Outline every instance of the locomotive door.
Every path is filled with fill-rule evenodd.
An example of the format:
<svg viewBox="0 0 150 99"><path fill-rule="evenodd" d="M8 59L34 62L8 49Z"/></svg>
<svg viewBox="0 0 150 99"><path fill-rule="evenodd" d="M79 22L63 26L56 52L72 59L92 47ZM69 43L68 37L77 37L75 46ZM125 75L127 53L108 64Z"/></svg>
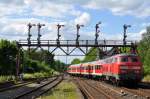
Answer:
<svg viewBox="0 0 150 99"><path fill-rule="evenodd" d="M88 73L89 79L91 76L91 68L89 64L88 66Z"/></svg>
<svg viewBox="0 0 150 99"><path fill-rule="evenodd" d="M82 67L82 63L79 68L79 71L80 73L79 73L81 77L81 72L82 70L81 71Z"/></svg>

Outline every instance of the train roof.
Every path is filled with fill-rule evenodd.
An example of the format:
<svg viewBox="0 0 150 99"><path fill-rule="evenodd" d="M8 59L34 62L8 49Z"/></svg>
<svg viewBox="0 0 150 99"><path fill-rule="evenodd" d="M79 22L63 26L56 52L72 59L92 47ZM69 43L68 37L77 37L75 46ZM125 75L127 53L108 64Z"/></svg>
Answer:
<svg viewBox="0 0 150 99"><path fill-rule="evenodd" d="M122 54L118 54L111 56L106 56L101 60L114 57L127 56L139 56L135 54L124 53L120 53Z"/></svg>
<svg viewBox="0 0 150 99"><path fill-rule="evenodd" d="M122 54L117 54L112 56L108 56L102 59L99 59L97 62L97 64L101 64L102 63L107 59L111 58L116 57L129 56L139 56L135 54L124 53L120 53Z"/></svg>
<svg viewBox="0 0 150 99"><path fill-rule="evenodd" d="M72 67L78 67L82 64L73 64L69 66L69 68Z"/></svg>
<svg viewBox="0 0 150 99"><path fill-rule="evenodd" d="M134 54L123 53L121 54L114 55L117 56L136 56L138 55Z"/></svg>

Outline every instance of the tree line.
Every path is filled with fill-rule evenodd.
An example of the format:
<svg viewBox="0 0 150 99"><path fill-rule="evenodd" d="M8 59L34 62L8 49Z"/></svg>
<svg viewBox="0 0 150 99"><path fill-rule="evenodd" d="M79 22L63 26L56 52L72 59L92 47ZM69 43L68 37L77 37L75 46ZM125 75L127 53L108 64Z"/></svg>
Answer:
<svg viewBox="0 0 150 99"><path fill-rule="evenodd" d="M58 60L55 60L54 57L55 55L50 53L50 52L44 50L44 51L41 50L33 51L33 49L31 49L31 53L29 54L28 50L22 50L20 51L21 55L20 64L21 62L20 69L20 73L22 72L27 73L44 72L55 71L62 72L64 69L66 65L62 62ZM0 42L0 75L15 75L16 71L16 57L18 50L15 41L10 41L1 39Z"/></svg>

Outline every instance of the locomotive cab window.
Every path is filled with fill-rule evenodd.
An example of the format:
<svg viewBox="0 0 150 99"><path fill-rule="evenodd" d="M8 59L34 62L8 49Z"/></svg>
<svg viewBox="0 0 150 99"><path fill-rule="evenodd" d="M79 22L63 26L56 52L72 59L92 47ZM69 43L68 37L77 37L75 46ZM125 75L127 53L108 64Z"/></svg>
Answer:
<svg viewBox="0 0 150 99"><path fill-rule="evenodd" d="M138 61L137 57L131 57L130 60L131 58L131 62L138 62Z"/></svg>
<svg viewBox="0 0 150 99"><path fill-rule="evenodd" d="M120 60L122 62L128 62L128 57L121 57Z"/></svg>
<svg viewBox="0 0 150 99"><path fill-rule="evenodd" d="M117 62L117 58L113 58L112 64L113 63Z"/></svg>

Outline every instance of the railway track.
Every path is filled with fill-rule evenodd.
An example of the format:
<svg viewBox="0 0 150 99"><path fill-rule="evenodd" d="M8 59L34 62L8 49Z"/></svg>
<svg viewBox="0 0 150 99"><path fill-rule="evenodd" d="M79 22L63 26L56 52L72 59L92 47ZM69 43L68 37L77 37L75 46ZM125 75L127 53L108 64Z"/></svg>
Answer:
<svg viewBox="0 0 150 99"><path fill-rule="evenodd" d="M103 86L107 88L105 89L108 89L113 92L117 94L116 95L118 94L119 95L120 93L121 99L129 99L127 98L134 99L149 99L150 93L150 89L135 88L121 87L116 87L106 83L98 82L96 82Z"/></svg>
<svg viewBox="0 0 150 99"><path fill-rule="evenodd" d="M63 79L63 77L61 76L56 77L55 79L51 80L40 86L34 89L29 91L25 91L21 94L15 96L13 99L34 99L38 97L52 88L59 84Z"/></svg>
<svg viewBox="0 0 150 99"><path fill-rule="evenodd" d="M34 91L39 89L51 83L60 77L58 75L57 77L53 77L41 80L39 80L35 82L33 80L32 84L31 82L27 84L25 84L21 86L13 88L8 88L5 90L0 92L0 99L22 99L22 95L23 96L26 94L30 93L31 91L34 92ZM32 98L24 98L27 99L34 99ZM47 89L42 89L45 90ZM40 95L39 93L38 95Z"/></svg>
<svg viewBox="0 0 150 99"><path fill-rule="evenodd" d="M92 82L87 82L87 81L82 79L81 81L81 79L77 79L77 83L80 89L84 94L84 96L85 96L89 99L117 99L111 96L111 95L104 91L100 89L96 86L91 83Z"/></svg>
<svg viewBox="0 0 150 99"><path fill-rule="evenodd" d="M146 89L139 87L141 88L136 88L120 87L116 87L106 83L93 80L85 79L81 78L83 79L79 78L79 81L77 83L80 89L85 95L88 99L105 99L105 98L108 99L150 99L150 90L148 87L147 89L145 88ZM97 97L96 98L97 93L99 96ZM101 96L104 95L104 97L102 98ZM95 92L96 90L98 92ZM95 91L93 91L94 89Z"/></svg>
<svg viewBox="0 0 150 99"><path fill-rule="evenodd" d="M134 97L139 97L141 99L150 99L150 90L149 92L143 89L133 89L125 87L121 87L121 89L122 89L128 93L128 92L134 94Z"/></svg>
<svg viewBox="0 0 150 99"><path fill-rule="evenodd" d="M24 86L30 84L34 82L38 82L36 81L32 81L28 82L24 82L14 85L8 87L2 88L0 89L0 93L1 92L13 89Z"/></svg>
<svg viewBox="0 0 150 99"><path fill-rule="evenodd" d="M42 81L48 78L48 77L42 77L44 78L32 79L28 79L26 82L26 80L13 85L0 88L0 92L6 91L9 90L14 89L27 85L38 82ZM51 76L54 77L56 76ZM51 77L49 77L49 78L50 78Z"/></svg>

